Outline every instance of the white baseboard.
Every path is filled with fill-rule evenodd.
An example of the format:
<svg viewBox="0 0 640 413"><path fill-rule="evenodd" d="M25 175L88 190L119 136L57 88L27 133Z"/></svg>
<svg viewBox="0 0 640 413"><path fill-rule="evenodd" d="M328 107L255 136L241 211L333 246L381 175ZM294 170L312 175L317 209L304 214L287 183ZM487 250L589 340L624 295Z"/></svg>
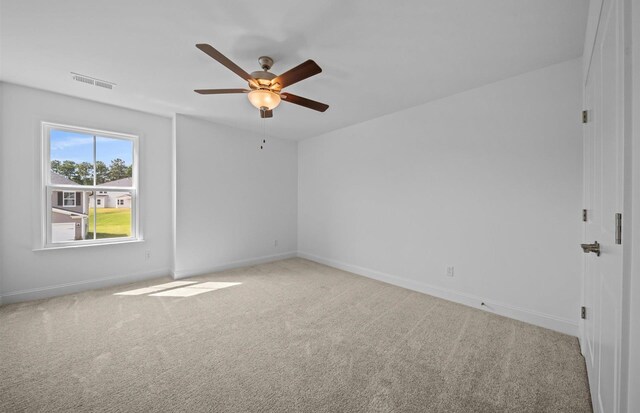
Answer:
<svg viewBox="0 0 640 413"><path fill-rule="evenodd" d="M305 252L299 251L259 257L225 263L204 268L181 270L172 272L168 269L162 269L123 276L109 277L4 293L0 297L0 305L47 298L94 289L124 284L165 276L171 273L174 279L179 279L237 268L261 264L289 258L300 257L339 269L387 283L427 294L539 326L574 336L578 336L578 322L563 318L490 300L471 294L435 286L425 283L321 257Z"/></svg>
<svg viewBox="0 0 640 413"><path fill-rule="evenodd" d="M173 270L172 275L174 279L179 279L218 272L231 269L256 265L280 260L284 259L293 258L298 256L296 251L278 254L258 257L218 264L205 267L177 270Z"/></svg>
<svg viewBox="0 0 640 413"><path fill-rule="evenodd" d="M315 262L387 283L423 293L507 317L573 336L578 336L578 322L528 309L521 308L507 304L497 302L474 295L462 292L435 286L418 281L405 278L325 258L299 251L297 256Z"/></svg>
<svg viewBox="0 0 640 413"><path fill-rule="evenodd" d="M3 293L0 297L0 302L2 305L7 304L49 298L62 295L71 294L93 289L109 287L161 277L170 275L170 270L166 268L149 271L125 275L126 276L105 277L96 279L80 281L49 286Z"/></svg>

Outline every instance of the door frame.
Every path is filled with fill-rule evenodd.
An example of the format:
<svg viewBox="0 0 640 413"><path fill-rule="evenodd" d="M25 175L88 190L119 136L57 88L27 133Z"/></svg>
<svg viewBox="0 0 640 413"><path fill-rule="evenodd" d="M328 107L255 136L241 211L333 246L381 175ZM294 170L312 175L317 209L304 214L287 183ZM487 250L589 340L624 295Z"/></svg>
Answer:
<svg viewBox="0 0 640 413"><path fill-rule="evenodd" d="M582 96L582 104L583 110L587 110L586 93L587 83L594 51L602 9L604 4L604 0L589 0L589 4L583 51ZM586 271L586 258L581 259L581 274L580 297L581 305L584 306L586 301L585 297ZM587 190L587 182L584 178L586 175L586 161L584 149L584 145L586 134L586 127L583 127L583 186L582 190L583 194L583 209L587 204L586 196ZM586 354L586 345L584 320L580 317L578 328L579 332L578 336L581 353ZM586 226L583 222L581 238L582 242L591 242L586 240Z"/></svg>
<svg viewBox="0 0 640 413"><path fill-rule="evenodd" d="M625 85L629 85L625 89L625 123L625 186L624 215L630 218L623 222L623 276L624 300L622 308L623 312L622 370L623 376L621 394L621 411L626 412L640 412L640 395L638 391L631 391L631 389L640 389L640 5L637 0L625 0ZM639 40L634 43L632 39Z"/></svg>

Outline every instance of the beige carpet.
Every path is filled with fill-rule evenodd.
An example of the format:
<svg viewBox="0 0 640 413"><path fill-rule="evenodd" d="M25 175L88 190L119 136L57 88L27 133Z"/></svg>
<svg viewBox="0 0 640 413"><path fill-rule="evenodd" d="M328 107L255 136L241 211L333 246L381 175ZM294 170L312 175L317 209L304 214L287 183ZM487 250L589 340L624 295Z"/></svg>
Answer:
<svg viewBox="0 0 640 413"><path fill-rule="evenodd" d="M144 295L113 295L120 292L172 281L163 279L0 308L0 412L106 411L111 412L256 412L261 411L284 412L591 412L584 362L575 338L302 260L293 259L189 279L193 281L242 283L182 298Z"/></svg>

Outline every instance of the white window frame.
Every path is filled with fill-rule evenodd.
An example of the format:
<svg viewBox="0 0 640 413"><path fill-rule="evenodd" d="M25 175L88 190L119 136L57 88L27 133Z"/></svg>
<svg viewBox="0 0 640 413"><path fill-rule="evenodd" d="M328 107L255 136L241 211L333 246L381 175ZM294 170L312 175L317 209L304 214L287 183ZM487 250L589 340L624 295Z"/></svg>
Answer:
<svg viewBox="0 0 640 413"><path fill-rule="evenodd" d="M76 192L74 191L62 191L62 203L61 207L76 207L77 203L76 198ZM67 193L68 194L72 194L74 196L71 198L66 198ZM73 200L73 204L68 204L65 202L69 200Z"/></svg>
<svg viewBox="0 0 640 413"><path fill-rule="evenodd" d="M85 245L93 245L123 243L142 240L139 218L139 178L138 174L139 158L139 139L137 135L108 131L48 122L42 122L42 148L41 159L42 176L41 183L43 198L41 215L42 219L42 248L75 247ZM53 129L92 135L94 139L94 162L95 160L96 137L102 137L125 140L132 142L133 150L132 158L133 164L131 187L115 187L97 186L95 180L93 185L59 185L51 183L50 167L51 163L50 154L50 133ZM81 240L60 242L52 242L52 195L53 191L78 192L92 191L95 200L99 191L119 192L131 194L131 237L125 237ZM86 207L97 209L97 202L91 207L88 201ZM94 213L94 221L98 215Z"/></svg>

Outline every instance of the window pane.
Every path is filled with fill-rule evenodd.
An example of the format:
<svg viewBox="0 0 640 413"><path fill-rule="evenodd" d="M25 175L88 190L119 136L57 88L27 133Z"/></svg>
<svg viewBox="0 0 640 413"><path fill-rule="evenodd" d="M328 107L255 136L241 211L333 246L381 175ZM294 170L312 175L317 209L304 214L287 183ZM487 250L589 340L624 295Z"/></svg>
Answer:
<svg viewBox="0 0 640 413"><path fill-rule="evenodd" d="M94 161L93 156L93 135L85 134L77 132L71 132L64 130L52 129L49 134L50 146L50 160L51 180L52 184L85 185L93 185L93 165Z"/></svg>
<svg viewBox="0 0 640 413"><path fill-rule="evenodd" d="M44 166L45 170L50 170L50 181L51 185L48 189L47 203L51 202L51 209L47 212L51 226L47 230L47 243L77 242L101 239L117 239L130 238L137 233L132 216L132 206L136 205L133 197L136 192L133 181L134 169L134 155L135 137L103 136L99 132L82 129L75 131L73 127L46 125L47 134L44 138L49 145L50 164ZM87 185L99 187L88 191Z"/></svg>
<svg viewBox="0 0 640 413"><path fill-rule="evenodd" d="M76 193L74 192L65 192L67 191L63 192L63 206L75 207L76 205Z"/></svg>
<svg viewBox="0 0 640 413"><path fill-rule="evenodd" d="M93 200L90 202L92 207L89 213L89 237L93 238L94 226L96 229L96 239L131 237L132 219L131 211L132 205L132 197L130 192L106 191L106 194L97 194L97 207L93 209Z"/></svg>
<svg viewBox="0 0 640 413"><path fill-rule="evenodd" d="M133 159L133 142L130 140L104 137L98 136L96 142L96 156L97 184L104 184L108 186L112 186L129 187L133 186L132 181Z"/></svg>
<svg viewBox="0 0 640 413"><path fill-rule="evenodd" d="M88 228L89 208L93 192L89 191L79 191L75 192L67 191L59 191L53 190L51 193L51 222L52 226L51 231L51 242L56 243L90 239L93 237L88 235Z"/></svg>

